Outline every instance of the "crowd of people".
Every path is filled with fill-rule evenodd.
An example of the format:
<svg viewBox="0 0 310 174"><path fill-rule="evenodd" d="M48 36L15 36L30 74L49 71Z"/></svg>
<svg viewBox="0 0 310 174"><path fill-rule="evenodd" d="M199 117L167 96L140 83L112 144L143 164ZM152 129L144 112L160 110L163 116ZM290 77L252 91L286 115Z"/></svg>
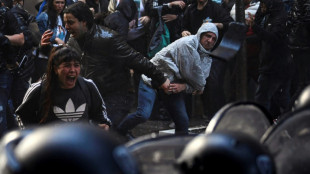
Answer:
<svg viewBox="0 0 310 174"><path fill-rule="evenodd" d="M235 1L216 2L209 0L197 0L193 1L181 0L112 0L108 1L90 0L44 0L37 5L37 14L31 14L23 9L23 0L1 0L0 17L0 136L12 129L62 122L87 122L127 137L135 126L146 121L157 108L155 104L167 110L175 126L175 134L188 134L192 95L201 97L203 110L206 120L210 120L219 109L231 100L225 95L230 92L224 89L227 84L227 73L231 72L231 62L224 62L207 54L218 46L229 27L229 23L235 20ZM309 1L260 0L256 1L244 0L243 4L246 11L247 38L250 44L246 47L248 58L257 63L249 71L258 73L250 77L255 83L255 88L252 92L254 101L266 108L276 120L291 109L300 91L310 83L310 77L308 67L310 19ZM130 113L135 104L137 105L135 112ZM259 49L253 51L253 47Z"/></svg>

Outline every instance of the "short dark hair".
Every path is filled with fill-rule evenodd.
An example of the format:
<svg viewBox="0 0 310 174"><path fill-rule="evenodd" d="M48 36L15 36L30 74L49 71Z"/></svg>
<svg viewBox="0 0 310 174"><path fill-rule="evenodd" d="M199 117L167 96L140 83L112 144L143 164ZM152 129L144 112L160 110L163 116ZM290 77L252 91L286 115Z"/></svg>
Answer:
<svg viewBox="0 0 310 174"><path fill-rule="evenodd" d="M63 11L65 12L63 13L70 13L76 18L80 21L83 21L87 23L87 28L90 29L93 25L94 21L94 17L93 14L89 8L85 3L79 1L71 5Z"/></svg>

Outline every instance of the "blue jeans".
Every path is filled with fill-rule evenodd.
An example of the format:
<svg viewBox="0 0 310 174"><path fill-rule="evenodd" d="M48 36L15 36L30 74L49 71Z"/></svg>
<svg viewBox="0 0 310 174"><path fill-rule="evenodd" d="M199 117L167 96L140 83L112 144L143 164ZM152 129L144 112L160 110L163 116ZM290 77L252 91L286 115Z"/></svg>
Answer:
<svg viewBox="0 0 310 174"><path fill-rule="evenodd" d="M6 115L8 102L9 96L11 89L12 82L13 78L12 74L7 70L5 70L0 72L0 138L7 130L7 124Z"/></svg>
<svg viewBox="0 0 310 174"><path fill-rule="evenodd" d="M138 99L138 106L136 112L129 115L122 121L118 127L118 130L122 133L126 133L127 131L132 129L139 124L144 122L148 120L151 115L153 107L156 97L156 91L152 88L148 86L141 79L139 84ZM184 98L182 93L167 95L163 91L159 91L160 94L164 103L175 124L175 134L188 134L188 130L189 120L186 110Z"/></svg>

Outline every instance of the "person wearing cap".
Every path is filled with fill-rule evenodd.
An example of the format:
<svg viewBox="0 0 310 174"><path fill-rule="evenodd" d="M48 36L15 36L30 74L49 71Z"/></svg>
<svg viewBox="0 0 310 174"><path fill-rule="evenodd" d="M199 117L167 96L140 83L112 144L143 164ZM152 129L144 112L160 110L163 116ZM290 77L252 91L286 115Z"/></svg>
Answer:
<svg viewBox="0 0 310 174"><path fill-rule="evenodd" d="M206 23L201 26L196 35L193 35L181 38L164 48L151 59L151 62L157 66L171 82L168 89L169 94L164 93L162 90L156 91L150 87L152 79L148 78L143 75L139 85L138 98L138 106L136 112L127 116L118 127L118 131L125 136L129 131L139 124L145 122L150 117L157 94L161 97L176 126L175 131L176 134L188 134L188 127L189 121L185 106L184 94L187 93L195 95L200 95L204 91L204 87L211 68L212 60L208 53L214 46L218 38L218 30L215 24L211 23Z"/></svg>

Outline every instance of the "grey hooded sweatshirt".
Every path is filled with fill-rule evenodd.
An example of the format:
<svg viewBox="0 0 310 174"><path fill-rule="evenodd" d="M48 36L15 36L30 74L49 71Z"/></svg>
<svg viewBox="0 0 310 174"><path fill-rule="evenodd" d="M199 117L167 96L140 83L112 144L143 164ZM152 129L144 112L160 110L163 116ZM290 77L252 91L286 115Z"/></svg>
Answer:
<svg viewBox="0 0 310 174"><path fill-rule="evenodd" d="M159 70L163 72L165 76L171 81L171 83L175 82L186 83L186 93L191 93L197 90L202 92L206 83L206 80L209 75L211 67L212 61L211 57L209 55L209 50L205 50L200 43L200 36L202 33L209 32L215 33L218 39L218 31L216 26L212 23L206 23L201 26L196 35L193 35L181 38L172 43L157 53L150 61L157 66ZM141 75L145 83L150 85L151 79L146 77L147 76Z"/></svg>

